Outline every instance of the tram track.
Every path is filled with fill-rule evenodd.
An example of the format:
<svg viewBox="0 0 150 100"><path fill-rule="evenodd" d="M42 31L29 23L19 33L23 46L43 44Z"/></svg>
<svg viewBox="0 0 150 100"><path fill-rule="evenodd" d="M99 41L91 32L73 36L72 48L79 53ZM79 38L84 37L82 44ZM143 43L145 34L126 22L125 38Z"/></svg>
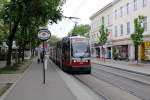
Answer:
<svg viewBox="0 0 150 100"><path fill-rule="evenodd" d="M104 96L98 92L94 89L93 88L93 87L89 85L79 78L78 75L73 75L73 77L86 86L90 89L96 94L100 96L103 100L110 100L108 99Z"/></svg>
<svg viewBox="0 0 150 100"><path fill-rule="evenodd" d="M97 67L93 67L92 70L92 75L99 79L104 81L127 92L142 99L143 100L150 100L150 95L149 97L150 91L150 87L149 80L150 78L147 76L145 76L140 74L129 72L122 70L110 68L109 70L109 67L103 68L106 66L102 66L98 65ZM145 80L147 81L144 81Z"/></svg>
<svg viewBox="0 0 150 100"><path fill-rule="evenodd" d="M133 95L132 94L125 91L121 89L110 84L109 83L102 80L101 80L93 75L92 74L90 75L73 75L76 79L82 83L87 86L94 92L100 96L102 98L104 99L102 100L141 100L140 98ZM122 94L124 95L121 95Z"/></svg>

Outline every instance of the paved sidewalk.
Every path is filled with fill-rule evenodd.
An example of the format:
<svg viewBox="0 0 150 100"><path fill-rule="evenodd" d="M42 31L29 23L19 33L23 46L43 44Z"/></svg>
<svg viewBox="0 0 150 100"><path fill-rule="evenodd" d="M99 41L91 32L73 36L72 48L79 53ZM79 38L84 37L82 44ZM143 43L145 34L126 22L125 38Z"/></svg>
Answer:
<svg viewBox="0 0 150 100"><path fill-rule="evenodd" d="M0 68L2 68L6 65L6 61L0 61Z"/></svg>
<svg viewBox="0 0 150 100"><path fill-rule="evenodd" d="M91 58L91 61L94 63L108 66L117 68L126 70L136 72L134 73L138 73L150 76L150 64L144 64L142 63L136 64L136 62L127 61L129 62L125 61L121 61L115 60L106 59L106 61L105 62L97 58Z"/></svg>
<svg viewBox="0 0 150 100"><path fill-rule="evenodd" d="M47 71L46 72L46 84L44 85L42 81L43 81L42 70L42 64L38 64L37 65L36 60L34 60L34 64L33 62L30 67L25 73L23 76L16 85L9 93L4 100L77 100L76 98L70 91L64 82L59 76L56 72L56 71L53 67L49 67Z"/></svg>

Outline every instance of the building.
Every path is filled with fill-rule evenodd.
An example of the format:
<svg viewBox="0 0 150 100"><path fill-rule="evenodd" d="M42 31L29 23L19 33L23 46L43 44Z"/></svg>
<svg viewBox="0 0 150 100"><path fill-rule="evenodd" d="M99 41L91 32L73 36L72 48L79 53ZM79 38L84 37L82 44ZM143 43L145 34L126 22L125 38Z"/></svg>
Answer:
<svg viewBox="0 0 150 100"><path fill-rule="evenodd" d="M112 37L113 51L113 58L118 59L123 59L134 60L135 58L135 52L133 43L130 36L131 36L132 33L134 33L134 19L138 17L140 15L144 16L143 26L144 28L144 34L143 32L144 38L144 42L142 46L140 46L139 54L139 58L140 60L144 60L149 59L148 53L150 53L149 49L150 49L149 43L150 41L150 24L147 22L150 22L150 13L148 13L150 9L150 0L114 0L113 3L113 33Z"/></svg>
<svg viewBox="0 0 150 100"><path fill-rule="evenodd" d="M107 5L103 8L94 14L90 17L91 23L90 39L91 45L91 52L93 57L101 57L102 53L101 55L101 48L99 44L99 34L100 36L99 30L101 25L102 17L104 17L104 23L105 29L108 35L107 42L105 46L104 46L106 49L106 53L107 51L106 56L107 58L111 58L112 57L111 50L112 52L111 47L111 37L112 33L111 35L112 31L112 20L111 20L113 16L112 15L112 3L111 3Z"/></svg>
<svg viewBox="0 0 150 100"><path fill-rule="evenodd" d="M114 0L114 1L107 5L103 8L94 14L90 17L91 23L91 30L90 34L91 44L91 50L93 54L93 56L97 56L98 54L98 49L96 49L100 46L98 44L98 40L99 32L98 32L100 25L100 19L103 15L105 19L105 23L106 29L110 30L107 32L110 33L107 40L108 40L105 46L105 47L107 51L106 58L120 59L127 60L134 60L135 58L135 52L133 43L130 36L131 36L132 33L134 33L134 19L138 17L140 15L144 16L143 24L142 24L144 28L144 34L143 32L144 38L144 42L139 48L139 60L150 60L150 16L149 9L150 11L150 0ZM106 21L109 21L109 24L107 24L108 22Z"/></svg>

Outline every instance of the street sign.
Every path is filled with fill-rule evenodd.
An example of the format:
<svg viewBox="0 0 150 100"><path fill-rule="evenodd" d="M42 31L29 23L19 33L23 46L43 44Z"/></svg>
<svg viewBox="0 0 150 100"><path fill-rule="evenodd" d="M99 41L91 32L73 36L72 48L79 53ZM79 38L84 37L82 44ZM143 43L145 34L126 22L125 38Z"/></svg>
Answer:
<svg viewBox="0 0 150 100"><path fill-rule="evenodd" d="M46 61L44 55L45 57L45 41L49 39L51 36L51 32L47 29L41 29L38 33L38 37L43 43L43 82L45 85L45 74L46 76L45 71L47 68L47 59Z"/></svg>
<svg viewBox="0 0 150 100"><path fill-rule="evenodd" d="M44 41L48 40L51 36L51 32L47 29L41 29L38 33L38 38L43 41Z"/></svg>

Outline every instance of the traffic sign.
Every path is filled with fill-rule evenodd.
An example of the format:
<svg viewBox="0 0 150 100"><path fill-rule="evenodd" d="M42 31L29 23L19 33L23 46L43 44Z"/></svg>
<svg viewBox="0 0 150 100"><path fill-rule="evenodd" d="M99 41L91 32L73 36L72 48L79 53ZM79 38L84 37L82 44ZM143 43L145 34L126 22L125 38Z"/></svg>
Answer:
<svg viewBox="0 0 150 100"><path fill-rule="evenodd" d="M48 40L51 36L51 32L47 29L41 29L38 33L38 38L43 41L44 41Z"/></svg>

